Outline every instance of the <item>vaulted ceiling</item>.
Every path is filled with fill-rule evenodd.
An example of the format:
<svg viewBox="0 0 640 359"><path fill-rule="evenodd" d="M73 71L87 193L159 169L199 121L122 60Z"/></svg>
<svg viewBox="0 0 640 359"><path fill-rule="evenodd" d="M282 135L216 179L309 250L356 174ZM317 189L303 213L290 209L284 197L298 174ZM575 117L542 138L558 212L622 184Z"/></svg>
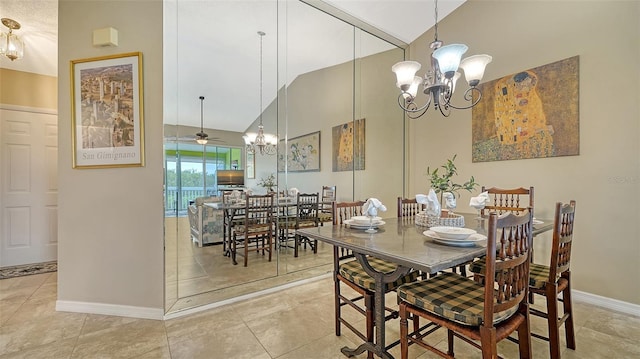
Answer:
<svg viewBox="0 0 640 359"><path fill-rule="evenodd" d="M216 76L216 81L226 81L222 88L246 91L256 82L257 76L258 30L265 31L264 14L274 11L275 0L212 0L208 1L172 0L165 10L165 15L178 8L175 15L181 33L199 37L198 41L180 42L181 53L198 53L201 65L218 72L233 68L247 69L232 76ZM22 28L16 31L25 41L25 55L23 59L14 61L4 58L0 59L0 66L4 68L53 76L57 76L57 36L58 0L0 0L0 17L9 17L21 23ZM406 43L410 43L434 25L434 4L432 0L324 0L330 5ZM257 117L259 106L247 106L247 97L230 93L230 100L221 101L217 104L205 99L205 117L215 117L216 125L206 126L241 132ZM208 95L212 98L221 98L219 94L214 93L203 75L202 67L189 65L180 67L179 75L180 81L189 83L178 98L184 117L180 120L181 124L199 126L200 113L198 95ZM304 59L305 51L300 51L300 60L289 59L290 76L343 62L344 58L328 56L322 58ZM209 37L224 34L230 57L207 52ZM439 18L441 19L462 4L465 0L439 0ZM215 6L217 11L226 7L225 23L214 24L205 16L199 16ZM237 29L232 27L238 17L249 18L254 27ZM333 33L331 27L325 27L320 35L329 39L344 35ZM307 42L311 47L327 41L317 38ZM234 111L234 116L227 116L219 111ZM265 59L268 51L275 54L275 50L268 50L265 36ZM175 59L182 64L189 64L189 61L181 61L179 53ZM88 44L92 34L87 34ZM320 1L307 0L312 4ZM339 51L328 51L329 55ZM187 16L180 22L180 16ZM164 61L170 65L172 61Z"/></svg>

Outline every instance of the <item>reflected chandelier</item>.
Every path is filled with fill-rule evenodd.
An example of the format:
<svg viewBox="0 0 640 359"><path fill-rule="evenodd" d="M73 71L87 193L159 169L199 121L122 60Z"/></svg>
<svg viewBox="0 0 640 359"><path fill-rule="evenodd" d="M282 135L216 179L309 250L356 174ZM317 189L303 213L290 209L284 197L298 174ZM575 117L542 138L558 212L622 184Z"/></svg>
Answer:
<svg viewBox="0 0 640 359"><path fill-rule="evenodd" d="M431 68L425 75L424 79L415 75L422 65L415 61L405 61L399 62L392 66L392 71L397 75L397 85L402 92L398 97L399 106L406 112L409 118L415 119L424 115L432 102L435 109L439 110L443 116L448 117L452 109L468 109L476 105L482 97L482 92L477 87L483 76L486 65L492 61L492 57L485 54L471 56L461 60L462 55L467 51L468 47L463 44L452 44L443 46L443 42L438 39L438 11L437 0L435 0L435 39L430 45L432 52L431 59ZM451 97L454 92L457 80L460 76L459 68L463 68L469 87L464 94L465 101L470 101L468 105L459 107L451 104ZM424 105L419 107L415 102L418 88L421 83L423 84L423 92L427 97L427 101ZM473 92L478 96L473 101Z"/></svg>
<svg viewBox="0 0 640 359"><path fill-rule="evenodd" d="M13 61L22 58L24 53L24 44L22 40L18 36L13 33L13 30L18 30L21 26L18 22L12 19L8 18L2 18L1 21L3 25L10 29L8 33L0 31L0 55L3 55Z"/></svg>
<svg viewBox="0 0 640 359"><path fill-rule="evenodd" d="M247 153L253 154L258 153L262 155L275 155L277 151L276 143L277 145L277 136L266 133L265 134L262 120L263 106L262 101L263 79L263 46L262 46L265 33L261 31L256 32L260 37L260 109L258 131L257 133L247 133L243 136L246 146Z"/></svg>

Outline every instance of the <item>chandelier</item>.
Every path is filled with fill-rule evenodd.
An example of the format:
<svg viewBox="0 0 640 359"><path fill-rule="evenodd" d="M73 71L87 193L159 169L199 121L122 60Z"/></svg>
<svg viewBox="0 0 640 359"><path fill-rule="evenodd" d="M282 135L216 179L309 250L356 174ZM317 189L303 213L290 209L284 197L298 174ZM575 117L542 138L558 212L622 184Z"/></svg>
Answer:
<svg viewBox="0 0 640 359"><path fill-rule="evenodd" d="M18 22L12 19L8 18L2 18L1 21L3 25L10 29L8 33L0 31L0 55L4 55L13 61L19 59L23 57L24 49L24 44L22 40L18 36L13 33L13 30L18 30L21 26Z"/></svg>
<svg viewBox="0 0 640 359"><path fill-rule="evenodd" d="M263 79L262 81L263 69L263 46L262 46L265 33L261 31L256 32L260 37L260 109L258 131L257 133L247 133L243 136L246 146L247 153L253 154L258 153L262 155L275 155L277 151L276 143L277 145L277 137L273 135L264 132L264 128L262 120L263 106L262 101Z"/></svg>
<svg viewBox="0 0 640 359"><path fill-rule="evenodd" d="M203 145L207 144L208 140L208 136L203 130L203 106L204 96L200 96L199 98L201 103L200 105L201 109L201 127L200 132L196 133L195 138L196 142L199 144Z"/></svg>
<svg viewBox="0 0 640 359"><path fill-rule="evenodd" d="M435 0L435 40L429 45L433 52L430 59L431 69L426 72L424 78L415 75L422 65L415 61L405 61L399 62L392 66L392 71L397 75L397 85L402 92L398 97L398 104L407 114L409 118L415 119L424 115L432 103L434 108L440 111L443 116L448 117L452 109L468 109L476 105L482 97L482 92L477 87L483 76L486 65L492 61L492 57L485 54L471 56L461 60L462 55L467 51L468 47L463 44L452 44L443 46L443 42L438 39L438 11L437 0ZM463 97L469 104L462 106L456 106L451 103L451 97L455 90L456 82L460 76L459 68L463 69L469 86L466 90ZM427 102L419 107L415 102L418 88L422 82L423 92L427 97ZM474 101L473 97L474 91L477 96Z"/></svg>

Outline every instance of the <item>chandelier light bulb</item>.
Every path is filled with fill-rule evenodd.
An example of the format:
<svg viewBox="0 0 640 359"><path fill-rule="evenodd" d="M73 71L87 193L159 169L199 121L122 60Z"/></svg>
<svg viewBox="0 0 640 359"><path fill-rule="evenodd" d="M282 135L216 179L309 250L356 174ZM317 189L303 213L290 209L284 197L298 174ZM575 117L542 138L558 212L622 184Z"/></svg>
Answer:
<svg viewBox="0 0 640 359"><path fill-rule="evenodd" d="M492 61L492 57L490 55L483 54L479 55L475 55L468 57L461 61L460 66L464 71L466 79L470 86L477 86L483 77L486 66Z"/></svg>

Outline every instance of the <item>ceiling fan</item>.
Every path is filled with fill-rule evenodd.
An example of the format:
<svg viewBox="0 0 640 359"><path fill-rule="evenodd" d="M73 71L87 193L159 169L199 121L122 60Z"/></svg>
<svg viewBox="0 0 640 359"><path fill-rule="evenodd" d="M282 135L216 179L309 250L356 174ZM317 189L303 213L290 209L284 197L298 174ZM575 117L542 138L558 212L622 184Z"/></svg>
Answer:
<svg viewBox="0 0 640 359"><path fill-rule="evenodd" d="M174 135L175 136L165 136L165 141L176 141L180 142L187 141L195 141L199 144L206 145L208 141L212 141L222 143L227 142L218 137L209 137L207 133L204 132L203 127L203 102L205 98L203 95L199 97L201 104L200 103L201 111L201 130L194 135L184 136L179 137Z"/></svg>
<svg viewBox="0 0 640 359"><path fill-rule="evenodd" d="M199 98L201 103L200 105L201 109L201 128L200 132L196 133L195 138L196 142L203 145L207 143L208 141L208 134L204 133L203 128L203 106L204 96L200 96Z"/></svg>

